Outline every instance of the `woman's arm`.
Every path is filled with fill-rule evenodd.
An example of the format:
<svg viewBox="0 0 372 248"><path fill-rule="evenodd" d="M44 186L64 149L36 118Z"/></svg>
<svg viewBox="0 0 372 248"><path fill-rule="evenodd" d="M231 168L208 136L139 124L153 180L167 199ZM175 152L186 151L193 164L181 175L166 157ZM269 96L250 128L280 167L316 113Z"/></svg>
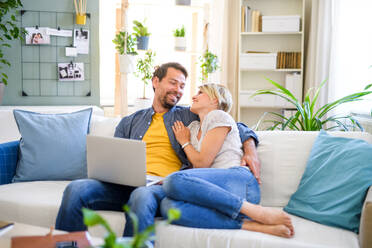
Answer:
<svg viewBox="0 0 372 248"><path fill-rule="evenodd" d="M199 153L190 143L183 148L187 156L194 168L207 168L211 166L216 156L220 150L228 133L232 128L228 126L222 126L211 129L207 132L203 139ZM186 127L180 121L176 121L172 127L175 134L177 140L182 146L190 142L190 130Z"/></svg>

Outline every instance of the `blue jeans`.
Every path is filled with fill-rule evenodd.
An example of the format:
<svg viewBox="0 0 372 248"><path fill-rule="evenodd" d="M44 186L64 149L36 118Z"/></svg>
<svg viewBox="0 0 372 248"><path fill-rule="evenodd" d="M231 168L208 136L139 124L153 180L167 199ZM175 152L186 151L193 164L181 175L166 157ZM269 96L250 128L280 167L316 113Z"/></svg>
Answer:
<svg viewBox="0 0 372 248"><path fill-rule="evenodd" d="M139 231L143 230L147 227L148 223L152 224L157 211L161 196L165 196L162 189L159 191L160 186L156 185L148 187L142 187L138 188L127 186L108 183L103 182L92 179L82 179L71 182L66 188L64 192L62 202L57 216L56 225L56 229L68 231L80 231L88 229L83 222L83 218L81 209L84 207L94 210L102 210L123 211L122 206L128 203L133 212L137 214L139 221ZM129 217L126 215L126 222L123 236L133 236L133 227Z"/></svg>
<svg viewBox="0 0 372 248"><path fill-rule="evenodd" d="M241 214L240 211L244 200L254 204L258 204L260 200L260 190L257 181L249 169L242 167L234 167L227 169L221 169L207 168L193 169L177 172L172 174L166 178L163 184L163 188L167 197L161 201L161 212L164 217L170 207L178 208L181 212L181 218L173 223L176 224L190 227L203 228L226 229L240 229L242 224L242 219L247 217Z"/></svg>

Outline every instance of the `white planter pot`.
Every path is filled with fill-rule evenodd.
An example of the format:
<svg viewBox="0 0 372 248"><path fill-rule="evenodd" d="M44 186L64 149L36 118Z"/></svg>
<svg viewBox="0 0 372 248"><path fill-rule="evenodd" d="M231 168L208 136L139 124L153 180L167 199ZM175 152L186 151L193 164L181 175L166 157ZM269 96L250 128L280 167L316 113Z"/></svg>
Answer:
<svg viewBox="0 0 372 248"><path fill-rule="evenodd" d="M174 37L175 39L175 50L181 51L185 51L186 49L186 37Z"/></svg>
<svg viewBox="0 0 372 248"><path fill-rule="evenodd" d="M148 98L138 98L135 100L134 107L134 111L137 111L143 109L148 108L152 106L152 99Z"/></svg>
<svg viewBox="0 0 372 248"><path fill-rule="evenodd" d="M2 101L5 89L5 84L4 83L0 83L0 103L1 105Z"/></svg>
<svg viewBox="0 0 372 248"><path fill-rule="evenodd" d="M191 0L176 0L176 5L191 5Z"/></svg>
<svg viewBox="0 0 372 248"><path fill-rule="evenodd" d="M119 55L120 71L122 73L130 73L134 72L136 64L136 57L135 55L131 55L123 54L124 55Z"/></svg>

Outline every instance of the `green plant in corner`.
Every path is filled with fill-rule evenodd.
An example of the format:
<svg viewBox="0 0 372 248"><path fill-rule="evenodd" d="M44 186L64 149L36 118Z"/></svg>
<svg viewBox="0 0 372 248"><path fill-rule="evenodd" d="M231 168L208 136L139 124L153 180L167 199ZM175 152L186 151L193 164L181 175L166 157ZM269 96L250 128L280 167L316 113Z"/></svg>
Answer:
<svg viewBox="0 0 372 248"><path fill-rule="evenodd" d="M357 127L361 130L363 129L359 122L350 115L341 116L333 115L326 118L326 114L340 105L345 103L363 100L362 97L372 93L372 91L366 91L370 86L366 87L364 91L348 95L330 103L325 104L317 109L315 107L321 89L326 82L326 80L322 82L320 86L316 90L312 97L310 96L314 89L309 89L302 103L288 90L279 84L269 79L266 79L277 88L273 90L257 90L251 97L258 95L262 95L266 94L275 95L282 98L292 104L297 111L294 115L288 118L280 114L273 112L268 113L278 118L277 120L268 120L264 122L274 123L268 130L283 130L288 129L296 131L318 131L322 129L327 130L339 129L341 130L348 131L349 129ZM325 129L327 123L333 125ZM257 130L263 117L256 126Z"/></svg>
<svg viewBox="0 0 372 248"><path fill-rule="evenodd" d="M24 40L22 35L26 33L24 29L18 27L16 23L17 21L16 16L12 11L18 8L23 6L20 0L7 0L0 2L0 31L1 29L0 36L0 62L2 65L11 66L10 62L4 57L3 47L7 47L9 48L12 46L8 43L13 40ZM7 85L8 81L8 75L3 72L1 72L1 77L0 81ZM4 66L0 66L0 71L2 71L3 67Z"/></svg>
<svg viewBox="0 0 372 248"><path fill-rule="evenodd" d="M207 49L203 55L200 58L201 66L200 64L202 76L201 79L204 84L206 81L207 83L209 74L214 72L219 68L218 61L218 56L212 53Z"/></svg>
<svg viewBox="0 0 372 248"><path fill-rule="evenodd" d="M133 35L125 31L119 31L121 32L117 33L113 42L116 46L115 47L119 54L123 54L136 55L138 54L135 49L136 41L136 37Z"/></svg>
<svg viewBox="0 0 372 248"><path fill-rule="evenodd" d="M148 50L145 54L145 57L143 58L138 59L137 64L137 71L133 74L136 74L134 75L141 79L144 85L143 86L143 99L145 99L146 98L145 93L146 86L152 78L152 74L154 65L154 57L156 54L157 53L150 51L152 50Z"/></svg>
<svg viewBox="0 0 372 248"><path fill-rule="evenodd" d="M176 37L185 37L185 29L183 25L182 28L176 29L173 31L173 36Z"/></svg>
<svg viewBox="0 0 372 248"><path fill-rule="evenodd" d="M138 218L134 213L130 211L129 207L126 204L122 209L128 214L133 224L133 229L134 233L133 238L126 242L121 242L117 239L116 235L111 228L105 219L95 212L95 211L84 208L82 209L83 213L84 222L86 226L90 227L94 226L99 225L103 226L107 232L107 234L104 239L104 243L102 248L141 248L145 247L146 243L153 238L152 235L155 229L154 225L149 226L143 232L138 232ZM168 224L180 218L181 214L178 209L170 208L167 214L167 222Z"/></svg>

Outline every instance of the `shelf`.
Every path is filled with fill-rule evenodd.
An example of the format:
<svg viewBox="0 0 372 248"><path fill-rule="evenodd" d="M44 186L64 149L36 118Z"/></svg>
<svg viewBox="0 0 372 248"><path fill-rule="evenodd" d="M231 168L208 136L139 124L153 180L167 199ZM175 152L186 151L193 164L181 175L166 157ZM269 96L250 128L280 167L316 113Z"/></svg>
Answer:
<svg viewBox="0 0 372 248"><path fill-rule="evenodd" d="M261 36L278 35L302 35L302 31L298 32L241 32L240 34L243 36Z"/></svg>
<svg viewBox="0 0 372 248"><path fill-rule="evenodd" d="M302 69L240 69L240 71L248 71L246 72L253 71L267 71L282 72L302 72Z"/></svg>

